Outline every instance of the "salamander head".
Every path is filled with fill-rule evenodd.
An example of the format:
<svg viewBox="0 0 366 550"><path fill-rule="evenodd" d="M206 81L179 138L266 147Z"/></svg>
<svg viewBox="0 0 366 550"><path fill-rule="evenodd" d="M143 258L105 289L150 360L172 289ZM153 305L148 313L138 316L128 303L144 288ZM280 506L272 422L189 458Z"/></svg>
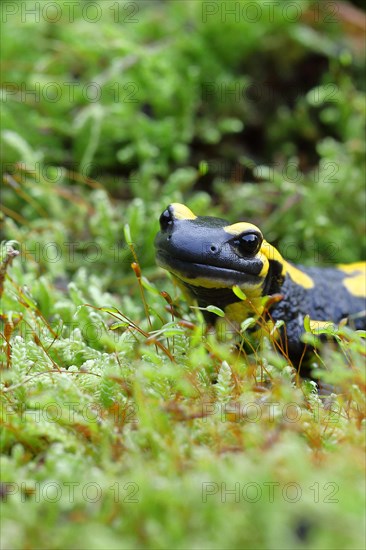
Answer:
<svg viewBox="0 0 366 550"><path fill-rule="evenodd" d="M249 296L258 297L278 290L272 289L273 277L268 282L268 274L276 273L277 279L281 279L285 273L285 263L278 251L264 240L260 229L251 223L241 222L230 225L225 219L206 216L197 216L183 204L173 203L166 208L160 217L160 230L156 237L155 242L157 263L172 274L182 283L197 295L199 295L199 289L230 289L236 284Z"/></svg>

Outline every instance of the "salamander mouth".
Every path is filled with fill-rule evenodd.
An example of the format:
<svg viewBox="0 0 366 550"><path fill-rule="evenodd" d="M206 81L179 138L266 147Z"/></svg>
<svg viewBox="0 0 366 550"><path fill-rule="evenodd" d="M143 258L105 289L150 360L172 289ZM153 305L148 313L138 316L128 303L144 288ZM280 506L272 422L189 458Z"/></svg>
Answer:
<svg viewBox="0 0 366 550"><path fill-rule="evenodd" d="M260 279L258 276L231 268L206 264L173 258L160 250L156 254L157 263L162 267L171 273L184 281L188 281L195 285L195 279L199 279L200 286L205 279L211 283L216 283L222 287L232 287L233 285L248 284L257 285Z"/></svg>

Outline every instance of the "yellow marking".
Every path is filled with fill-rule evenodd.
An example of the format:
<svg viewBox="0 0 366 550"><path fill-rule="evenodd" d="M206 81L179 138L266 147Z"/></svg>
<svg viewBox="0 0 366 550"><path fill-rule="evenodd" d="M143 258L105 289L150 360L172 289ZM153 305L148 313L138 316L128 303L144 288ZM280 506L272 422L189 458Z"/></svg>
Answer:
<svg viewBox="0 0 366 550"><path fill-rule="evenodd" d="M359 275L352 277L346 277L343 282L348 291L353 295L357 297L366 297L366 287L365 276L360 273Z"/></svg>
<svg viewBox="0 0 366 550"><path fill-rule="evenodd" d="M207 288L229 288L230 286L227 280L222 279L222 280L218 279L212 280L201 277L197 277L193 278L185 277L179 272L174 272L173 268L168 268L169 272L174 276L184 282L186 282L194 286L202 287Z"/></svg>
<svg viewBox="0 0 366 550"><path fill-rule="evenodd" d="M261 252L265 255L268 260L274 260L279 262L282 266L282 274L285 275L286 273L289 275L293 282L305 288L314 288L314 282L312 278L295 266L285 261L277 249L264 240L261 247ZM268 270L268 266L264 265L259 276L265 276Z"/></svg>
<svg viewBox="0 0 366 550"><path fill-rule="evenodd" d="M218 335L219 339L226 341L229 334L233 335L233 328L239 329L242 322L249 317L258 318L259 319L264 310L261 297L250 299L250 304L248 300L247 300L230 304L224 308L225 314L225 318L218 318L215 325L216 334ZM261 334L261 329L257 329L252 335L255 341Z"/></svg>
<svg viewBox="0 0 366 550"><path fill-rule="evenodd" d="M252 230L261 233L258 227L252 224L245 222L239 222L234 224L223 227L224 231L225 231L230 234L234 235L238 235L244 232L245 231Z"/></svg>
<svg viewBox="0 0 366 550"><path fill-rule="evenodd" d="M263 240L259 253L258 252L257 257L262 261L263 265L261 272L259 274L260 277L265 278L267 275L269 267L269 260L274 260L278 262L282 265L282 274L285 275L284 264L285 262L281 255L277 250L277 249L270 244L265 240Z"/></svg>
<svg viewBox="0 0 366 550"><path fill-rule="evenodd" d="M218 278L214 280L207 278L199 277L191 278L182 276L178 271L176 273L172 268L168 268L169 272L175 277L173 278L179 279L182 283L186 282L193 286L201 287L206 288L230 288L230 285L238 284L238 285L249 298L258 297L262 297L262 280L259 281L258 284L253 283L249 283L239 284L234 281L229 281L223 278L222 279Z"/></svg>
<svg viewBox="0 0 366 550"><path fill-rule="evenodd" d="M256 256L262 263L262 268L258 276L264 279L267 275L269 267L269 262L267 257L263 252L262 254L262 249L261 249Z"/></svg>
<svg viewBox="0 0 366 550"><path fill-rule="evenodd" d="M263 242L261 246L261 251L268 260L273 260L277 261L282 265L283 265L285 261L281 255L276 248L267 242L267 241L263 240Z"/></svg>
<svg viewBox="0 0 366 550"><path fill-rule="evenodd" d="M357 297L366 297L366 262L357 262L350 264L341 264L337 266L340 270L344 272L346 275L343 281L344 285L351 294Z"/></svg>
<svg viewBox="0 0 366 550"><path fill-rule="evenodd" d="M174 218L178 220L193 220L197 218L197 217L189 208L182 204L178 203L172 203L171 206L173 209Z"/></svg>
<svg viewBox="0 0 366 550"><path fill-rule="evenodd" d="M305 288L314 288L314 283L312 278L295 266L285 261L277 249L264 240L257 256L262 262L263 266L259 276L263 280L268 272L269 264L269 260L277 260L282 266L282 275L288 274L295 283ZM189 283L195 286L201 286L207 288L228 288L228 280L220 279L213 281L209 279L201 278L195 278L191 279L182 277L180 273L176 273L180 279ZM245 222L239 222L234 224L223 227L224 231L233 235L239 235L245 231L252 230L261 233L258 227L253 224ZM197 217L189 208L182 204L178 203L172 203L174 217L179 220L196 219ZM252 296L258 295L258 293L261 289L261 282L257 285L244 285L240 286L246 291L249 289ZM349 285L352 289L347 287L352 294L359 295L359 281L349 281ZM344 270L349 269L351 266L344 266ZM357 266L362 265L362 263L350 265ZM170 273L175 274L173 270L169 268Z"/></svg>
<svg viewBox="0 0 366 550"><path fill-rule="evenodd" d="M279 328L275 327L275 323L270 319L266 320L260 319L260 326L256 331L252 333L252 337L256 340L261 340L265 337L273 339L277 341L281 339L281 331Z"/></svg>
<svg viewBox="0 0 366 550"><path fill-rule="evenodd" d="M338 263L337 268L346 273L350 273L356 271L361 271L366 274L366 262L354 262L356 263L346 264L339 264Z"/></svg>
<svg viewBox="0 0 366 550"><path fill-rule="evenodd" d="M261 298L255 298L249 301L252 303L247 300L230 304L224 308L225 313L228 319L233 322L240 324L247 318L253 316L261 315L264 308L261 302Z"/></svg>
<svg viewBox="0 0 366 550"><path fill-rule="evenodd" d="M286 272L296 284L308 289L314 287L314 282L312 278L302 271L293 265L285 261L284 267Z"/></svg>

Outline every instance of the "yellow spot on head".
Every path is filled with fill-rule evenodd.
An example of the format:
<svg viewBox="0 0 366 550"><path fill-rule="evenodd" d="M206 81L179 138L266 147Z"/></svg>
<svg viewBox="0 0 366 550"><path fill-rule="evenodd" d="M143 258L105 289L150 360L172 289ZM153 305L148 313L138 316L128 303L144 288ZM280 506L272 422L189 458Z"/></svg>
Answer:
<svg viewBox="0 0 366 550"><path fill-rule="evenodd" d="M225 231L230 234L234 235L238 235L244 232L245 231L250 231L250 230L258 232L261 234L261 232L258 227L253 224L252 224L245 222L239 222L234 224L223 227L224 231Z"/></svg>
<svg viewBox="0 0 366 550"><path fill-rule="evenodd" d="M178 220L193 220L197 218L197 217L189 208L182 204L178 203L173 203L169 206L171 206L173 210L174 218Z"/></svg>

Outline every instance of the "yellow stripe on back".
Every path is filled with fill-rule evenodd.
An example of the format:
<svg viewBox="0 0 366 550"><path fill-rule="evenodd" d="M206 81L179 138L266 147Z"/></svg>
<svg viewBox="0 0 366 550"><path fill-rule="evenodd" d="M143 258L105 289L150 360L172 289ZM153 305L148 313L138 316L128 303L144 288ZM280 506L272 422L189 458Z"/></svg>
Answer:
<svg viewBox="0 0 366 550"><path fill-rule="evenodd" d="M308 289L314 287L314 282L312 278L308 275L295 266L285 261L277 249L264 240L261 248L261 252L266 256L269 261L274 260L278 262L282 265L282 275L288 274L292 280L292 281L301 286Z"/></svg>
<svg viewBox="0 0 366 550"><path fill-rule="evenodd" d="M358 297L366 297L366 262L357 262L350 264L341 264L336 267L345 273L346 275L343 281L344 285L351 294Z"/></svg>
<svg viewBox="0 0 366 550"><path fill-rule="evenodd" d="M314 282L312 278L308 275L293 265L285 261L285 272L288 273L292 280L297 284L305 288L309 289L314 287Z"/></svg>
<svg viewBox="0 0 366 550"><path fill-rule="evenodd" d="M338 263L337 268L346 273L351 273L356 271L360 271L366 274L366 262L353 262L355 263L345 264L339 264Z"/></svg>

